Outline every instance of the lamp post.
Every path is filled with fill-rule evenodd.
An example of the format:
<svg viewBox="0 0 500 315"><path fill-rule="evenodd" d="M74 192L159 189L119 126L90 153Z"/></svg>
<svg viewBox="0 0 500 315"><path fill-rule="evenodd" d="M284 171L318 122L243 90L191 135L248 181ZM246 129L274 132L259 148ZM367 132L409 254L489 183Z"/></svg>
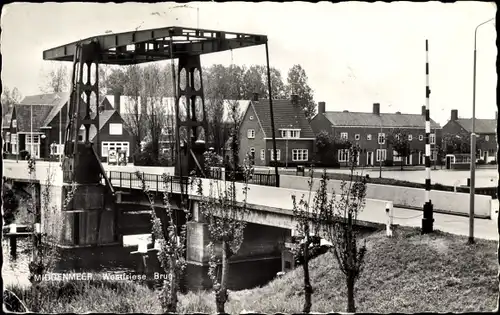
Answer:
<svg viewBox="0 0 500 315"><path fill-rule="evenodd" d="M475 170L476 148L475 120L475 112L476 90L476 58L477 52L476 48L477 36L477 32L479 27L489 22L495 20L492 18L482 23L475 27L474 40L473 79L473 96L472 119L471 141L470 156L471 160L470 171L470 202L469 225L469 233L468 244L474 244L474 208L475 186Z"/></svg>

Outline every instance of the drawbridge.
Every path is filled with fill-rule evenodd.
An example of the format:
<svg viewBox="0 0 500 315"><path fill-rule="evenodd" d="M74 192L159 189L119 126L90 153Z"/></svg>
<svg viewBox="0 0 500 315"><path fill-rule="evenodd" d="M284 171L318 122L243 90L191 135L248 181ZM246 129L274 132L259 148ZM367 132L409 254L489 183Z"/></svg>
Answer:
<svg viewBox="0 0 500 315"><path fill-rule="evenodd" d="M175 175L181 179L195 172L203 174L203 154L207 148L207 142L204 138L208 129L203 84L203 77L200 55L265 44L266 48L268 84L271 92L267 36L251 34L179 27L161 28L95 36L43 51L43 60L72 62L71 93L69 104L68 119L64 137L63 181L62 196L70 196L61 201L64 205L66 245L106 244L119 241L120 237L117 225L118 218L114 209L116 192L101 163L101 149L99 145L99 65L116 65L125 66L165 60L171 60L172 72L172 87L175 99L176 161ZM273 126L272 96L269 95L271 107L271 119ZM186 194L181 185L181 198ZM174 59L178 60L177 70L174 64ZM96 134L92 142L91 134ZM95 235L91 235L91 231L97 231Z"/></svg>

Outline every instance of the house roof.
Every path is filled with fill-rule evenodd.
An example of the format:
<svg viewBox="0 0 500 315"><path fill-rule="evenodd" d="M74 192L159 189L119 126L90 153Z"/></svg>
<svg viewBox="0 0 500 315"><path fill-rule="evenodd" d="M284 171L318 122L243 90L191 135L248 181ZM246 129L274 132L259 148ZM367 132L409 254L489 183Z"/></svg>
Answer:
<svg viewBox="0 0 500 315"><path fill-rule="evenodd" d="M495 119L477 119L476 117L475 122L475 132L479 134L491 134L496 133L497 124L497 120ZM455 121L462 126L466 131L471 132L472 130L472 120L471 118L469 119L459 119Z"/></svg>
<svg viewBox="0 0 500 315"><path fill-rule="evenodd" d="M70 96L70 92L59 92L55 93L43 94L27 96L20 102L20 105L29 105L50 106L51 110L45 118L41 125L42 126L47 126L52 120L59 112L64 105L68 102Z"/></svg>
<svg viewBox="0 0 500 315"><path fill-rule="evenodd" d="M47 116L52 110L52 106L42 105L32 105L18 104L14 106L17 123L17 132L23 132L38 131L42 127L45 120ZM31 127L31 120L34 123Z"/></svg>
<svg viewBox="0 0 500 315"><path fill-rule="evenodd" d="M425 128L425 116L418 114L381 113L380 116L373 113L357 112L325 112L323 115L328 119L333 126L380 127L381 125L386 128ZM438 128L442 127L431 118L431 129Z"/></svg>
<svg viewBox="0 0 500 315"><path fill-rule="evenodd" d="M275 128L276 131L287 128L294 128L301 129L301 138L314 138L315 136L313 131L302 110L297 106L292 104L290 100L273 100L273 109ZM265 137L272 137L272 127L270 115L269 99L261 99L258 101L252 101L251 103L258 117L263 129Z"/></svg>
<svg viewBox="0 0 500 315"><path fill-rule="evenodd" d="M135 113L135 101L136 103L135 97L122 95L120 97L120 115L132 114ZM161 104L164 109L166 113L175 113L175 99L172 97L161 97ZM106 95L107 101L114 107L114 95ZM148 112L150 109L150 102L155 98L148 97L146 101L146 111ZM138 105L137 109L140 113L141 109L141 102L142 100L140 96L138 98Z"/></svg>
<svg viewBox="0 0 500 315"><path fill-rule="evenodd" d="M109 120L116 112L113 108L112 110L104 110L99 113L99 131L103 130L102 129L106 124ZM89 138L91 142L95 137L96 135L96 133L95 129L91 129L90 131Z"/></svg>

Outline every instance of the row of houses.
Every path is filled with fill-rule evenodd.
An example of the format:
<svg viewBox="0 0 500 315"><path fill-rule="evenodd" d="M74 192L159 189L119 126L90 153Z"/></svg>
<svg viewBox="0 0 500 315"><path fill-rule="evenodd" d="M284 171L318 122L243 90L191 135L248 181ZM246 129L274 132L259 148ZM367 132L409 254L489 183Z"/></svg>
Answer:
<svg viewBox="0 0 500 315"><path fill-rule="evenodd" d="M385 161L391 161L395 164L414 165L424 165L425 147L425 106L419 114L383 113L379 103L374 103L372 112L327 111L325 102L318 102L318 113L309 123L299 105L297 95L292 95L288 100L273 100L274 126L274 135L276 139L277 153L274 158L273 143L273 132L269 100L261 98L255 93L251 100L237 101L239 113L241 117L240 134L240 159L244 158L248 152L252 155L254 164L258 166L270 165L275 159L281 166L312 163L316 153L315 138L321 132L326 132L338 139L347 140L360 146L362 150L357 163L364 166L373 166ZM2 133L4 141L4 152L16 154L23 150L30 152L38 159L61 154L64 141L64 131L67 121L69 93L53 93L25 97L19 104L15 104L9 114L5 115L2 124ZM138 140L126 127L124 117L131 114L131 107L140 104L135 110L142 112L148 112L148 101L134 100L128 96L108 95L102 99L99 108L99 142L96 146L99 155L106 160L109 150L122 149L130 158ZM430 139L432 150L431 160L437 159L436 144L440 142L443 134L471 133L472 120L459 118L457 110L452 110L449 122L443 127L431 119L431 135ZM476 128L480 158L488 162L496 159L496 119L476 119ZM165 119L169 119L169 123L162 134L161 142L163 150L173 150L173 133L175 129L174 102L173 98L162 98L161 103L166 110ZM413 153L403 159L393 150L387 140L388 135L395 129L405 129ZM235 101L223 101L222 123L226 123L230 120L228 110ZM338 150L336 160L341 163L348 161L348 154L343 150ZM227 132L215 136L219 143L225 143L228 137ZM90 136L91 141L95 141L96 135L95 130Z"/></svg>

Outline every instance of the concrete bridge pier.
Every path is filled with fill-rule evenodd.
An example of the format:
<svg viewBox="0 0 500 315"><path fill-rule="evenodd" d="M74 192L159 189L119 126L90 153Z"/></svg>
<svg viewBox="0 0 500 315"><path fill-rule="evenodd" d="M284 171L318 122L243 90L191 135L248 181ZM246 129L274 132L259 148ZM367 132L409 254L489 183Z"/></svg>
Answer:
<svg viewBox="0 0 500 315"><path fill-rule="evenodd" d="M231 268L230 273L234 282L229 284L233 289L244 283L249 284L253 281L257 284L261 281L265 281L274 277L278 271L282 271L284 263L281 259L288 259L284 245L285 241L291 238L291 230L283 228L252 223L247 223L244 233L244 240L237 254L230 259ZM210 241L208 225L204 220L199 207L199 202L192 200L191 205L193 216L192 221L187 223L187 251L186 249L187 260L189 264L207 267L210 257L207 247ZM199 287L205 286L207 282L204 276L198 277ZM219 243L216 247L216 253L217 257L221 257L221 248ZM251 266L267 266L261 268ZM248 265L250 269L242 267ZM205 270L205 267L198 270ZM249 279L250 275L254 279ZM190 286L194 286L191 282Z"/></svg>

